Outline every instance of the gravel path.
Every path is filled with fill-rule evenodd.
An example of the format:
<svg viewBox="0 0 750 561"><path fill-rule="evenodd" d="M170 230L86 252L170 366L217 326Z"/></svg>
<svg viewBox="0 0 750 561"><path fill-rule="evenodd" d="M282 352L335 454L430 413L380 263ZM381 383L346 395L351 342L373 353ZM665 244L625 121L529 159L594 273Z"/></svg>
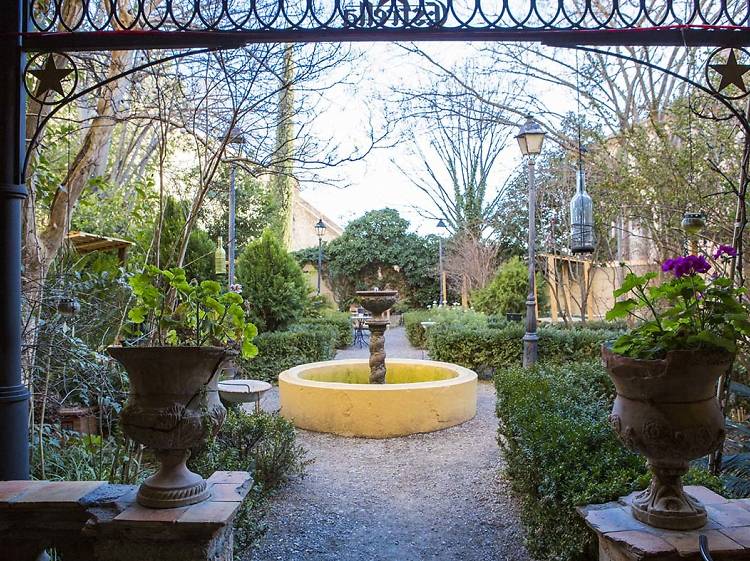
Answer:
<svg viewBox="0 0 750 561"><path fill-rule="evenodd" d="M478 412L474 419L462 425L433 433L385 440L347 438L299 430L299 440L314 460L305 477L291 482L273 499L267 519L268 531L245 560L256 561L474 561L527 560L516 512L506 485L499 472L502 464L496 443L495 392L490 382L480 382L478 390ZM387 331L386 350L390 357L421 358L422 352L409 347L401 327ZM348 349L338 353L337 358L366 356L366 349ZM270 392L263 404L267 409L275 407L279 398Z"/></svg>

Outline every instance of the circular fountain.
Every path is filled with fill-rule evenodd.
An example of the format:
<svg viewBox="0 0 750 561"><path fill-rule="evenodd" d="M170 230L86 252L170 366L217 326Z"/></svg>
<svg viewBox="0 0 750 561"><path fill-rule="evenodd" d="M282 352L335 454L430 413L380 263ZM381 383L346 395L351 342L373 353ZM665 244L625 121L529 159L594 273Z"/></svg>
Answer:
<svg viewBox="0 0 750 561"><path fill-rule="evenodd" d="M297 366L282 373L279 377L281 414L292 421L297 427L313 431L372 438L387 438L434 431L460 424L475 417L477 376L473 371L454 364L426 360L404 359L386 359L383 336L389 321L382 316L396 301L398 292L386 290L357 291L363 307L373 314L373 319L367 322L370 332L370 358L319 362Z"/></svg>

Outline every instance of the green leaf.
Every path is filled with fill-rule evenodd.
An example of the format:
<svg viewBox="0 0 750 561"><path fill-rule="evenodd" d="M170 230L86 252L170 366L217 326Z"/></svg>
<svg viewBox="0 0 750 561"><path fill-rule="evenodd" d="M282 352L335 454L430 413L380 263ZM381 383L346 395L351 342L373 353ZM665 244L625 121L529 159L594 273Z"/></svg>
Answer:
<svg viewBox="0 0 750 561"><path fill-rule="evenodd" d="M648 282L658 276L653 272L647 273L643 276L639 276L631 272L625 278L621 287L615 290L612 294L616 297L622 296L637 287L643 287L648 284Z"/></svg>
<svg viewBox="0 0 750 561"><path fill-rule="evenodd" d="M736 343L732 340L718 335L708 330L704 330L688 338L688 343L703 343L709 346L724 349L731 353L736 353Z"/></svg>
<svg viewBox="0 0 750 561"><path fill-rule="evenodd" d="M255 357L258 353L258 349L250 340L246 339L242 341L241 349L241 353L244 359L249 359Z"/></svg>
<svg viewBox="0 0 750 561"><path fill-rule="evenodd" d="M213 297L209 296L204 299L204 305L215 312L220 316L224 314L226 307Z"/></svg>
<svg viewBox="0 0 750 561"><path fill-rule="evenodd" d="M608 321L627 317L631 311L637 308L637 302L631 298L623 301L616 302L612 309L606 313L605 318Z"/></svg>
<svg viewBox="0 0 750 561"><path fill-rule="evenodd" d="M218 282L211 280L205 280L200 283L201 289L212 295L218 295L221 291L221 286Z"/></svg>
<svg viewBox="0 0 750 561"><path fill-rule="evenodd" d="M138 306L131 309L128 313L128 317L129 321L137 324L141 324L145 321L148 314L148 310L144 307Z"/></svg>

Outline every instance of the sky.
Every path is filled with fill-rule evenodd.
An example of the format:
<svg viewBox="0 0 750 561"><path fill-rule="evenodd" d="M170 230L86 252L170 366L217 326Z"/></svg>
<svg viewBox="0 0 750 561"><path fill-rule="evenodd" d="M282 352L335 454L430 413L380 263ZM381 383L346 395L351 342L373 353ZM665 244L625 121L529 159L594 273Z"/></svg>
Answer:
<svg viewBox="0 0 750 561"><path fill-rule="evenodd" d="M304 180L301 185L303 197L342 226L367 211L387 207L395 208L412 223L412 229L424 235L438 232L434 220L422 218L416 208L429 206L427 198L397 167L394 162L408 170L419 166L419 160L407 149L408 143L394 136L392 141L385 140L385 147L370 152L363 161L344 164L324 173L324 177L343 179L346 187L327 186ZM365 54L360 62L363 79L354 86L341 86L328 91L324 103L327 107L315 119L313 130L316 135L331 139L342 147L355 145L361 147L366 145L371 116L377 121L395 113L395 109L381 102L382 98L390 97L393 87L413 87L430 80L430 74L421 67L426 64L417 55L405 54L397 45L386 43L372 43L357 45ZM466 43L422 43L421 46L445 63L458 63L466 57L477 56L475 49ZM513 130L495 171L497 175L493 184L500 187L521 162L520 153L513 137ZM561 113L575 109L565 92L531 83L531 87L540 91L539 98L548 108ZM407 138L420 132L406 129Z"/></svg>

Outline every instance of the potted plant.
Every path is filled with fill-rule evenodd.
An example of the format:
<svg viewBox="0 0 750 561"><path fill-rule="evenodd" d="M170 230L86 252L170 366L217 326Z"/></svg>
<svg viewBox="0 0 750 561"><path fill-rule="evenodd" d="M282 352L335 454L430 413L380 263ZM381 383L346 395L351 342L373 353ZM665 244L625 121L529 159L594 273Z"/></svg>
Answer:
<svg viewBox="0 0 750 561"><path fill-rule="evenodd" d="M255 326L245 321L242 296L234 292L224 292L216 281L188 282L184 270L177 268L162 270L149 265L144 271L130 278L129 283L136 301L128 315L127 336L120 346L109 347L108 352L125 367L130 381L130 394L119 417L124 431L132 439L155 450L160 463L160 469L140 486L137 499L141 505L154 508L169 508L193 504L206 499L210 493L205 480L185 467L191 448L199 445L218 431L226 415L217 393L218 374L226 363L239 353L248 358L258 353L252 341L257 333Z"/></svg>
<svg viewBox="0 0 750 561"><path fill-rule="evenodd" d="M678 530L696 529L707 521L706 510L699 501L684 492L680 478L688 471L688 462L712 452L724 441L724 418L716 396L716 382L731 366L739 344L750 334L749 310L744 288L736 288L724 269L736 252L731 246L721 246L714 256L713 266L704 256L691 255L665 261L661 269L668 277L660 285L651 284L658 274L652 272L640 276L631 272L625 278L622 287L614 292L615 297L623 297L606 316L607 321L633 316L639 325L602 349L605 366L616 388L617 395L610 419L612 426L625 446L645 456L653 476L650 487L635 496L631 505L634 518L656 527Z"/></svg>

